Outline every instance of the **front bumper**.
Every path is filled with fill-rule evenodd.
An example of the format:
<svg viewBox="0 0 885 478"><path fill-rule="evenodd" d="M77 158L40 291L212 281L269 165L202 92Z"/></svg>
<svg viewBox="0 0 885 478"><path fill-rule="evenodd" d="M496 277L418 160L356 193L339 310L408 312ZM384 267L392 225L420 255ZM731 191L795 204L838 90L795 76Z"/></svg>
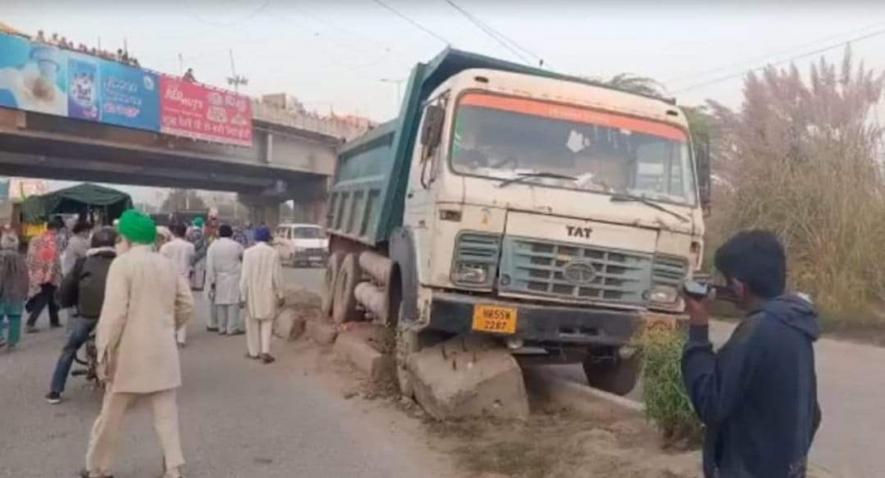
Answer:
<svg viewBox="0 0 885 478"><path fill-rule="evenodd" d="M517 308L517 324L515 334L492 334L497 336L518 338L531 345L604 345L619 346L629 344L637 334L649 326L670 328L679 326L682 318L679 314L658 313L642 310L622 310L528 303L515 300L504 300L450 293L433 293L429 329L455 334L472 332L473 314L475 305L493 305Z"/></svg>
<svg viewBox="0 0 885 478"><path fill-rule="evenodd" d="M310 250L312 249L305 249L303 250L296 250L292 256L293 260L300 262L325 262L328 257L328 251L324 249Z"/></svg>

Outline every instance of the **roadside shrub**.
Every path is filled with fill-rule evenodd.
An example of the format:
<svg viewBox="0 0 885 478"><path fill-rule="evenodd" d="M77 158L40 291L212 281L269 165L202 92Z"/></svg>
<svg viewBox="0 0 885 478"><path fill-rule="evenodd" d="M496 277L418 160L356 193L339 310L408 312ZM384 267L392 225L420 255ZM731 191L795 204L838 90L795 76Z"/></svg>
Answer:
<svg viewBox="0 0 885 478"><path fill-rule="evenodd" d="M641 339L643 358L643 382L642 399L645 405L647 418L660 430L667 445L683 448L695 447L699 444L702 436L702 426L695 414L683 384L680 364L683 346L686 340L683 331L676 329L650 329L645 332Z"/></svg>

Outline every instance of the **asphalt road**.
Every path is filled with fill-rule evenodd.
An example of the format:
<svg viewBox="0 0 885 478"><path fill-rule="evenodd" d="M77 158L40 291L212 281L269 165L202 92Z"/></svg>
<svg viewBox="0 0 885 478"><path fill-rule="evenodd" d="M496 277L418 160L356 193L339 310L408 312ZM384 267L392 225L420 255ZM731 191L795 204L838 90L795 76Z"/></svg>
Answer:
<svg viewBox="0 0 885 478"><path fill-rule="evenodd" d="M885 476L885 435L881 434L885 429L885 373L881 367L885 362L885 348L826 339L821 339L815 346L819 398L823 413L823 420L811 452L811 462L841 478L876 478ZM586 378L579 366L555 366L555 373L567 379L586 384ZM728 339L734 326L724 322L715 322L710 329L715 344L722 344ZM638 389L629 397L639 401Z"/></svg>
<svg viewBox="0 0 885 478"><path fill-rule="evenodd" d="M394 412L376 408L368 409L327 388L319 378L302 373L287 348L276 342L277 363L268 367L243 359L244 337L220 338L204 333L202 316L191 326L190 345L183 352L184 385L180 400L183 439L190 477L289 477L296 476L399 477L450 476L448 460L427 448L419 429ZM19 351L11 354L0 353L0 477L70 477L82 464L89 430L98 409L98 399L78 378L71 378L65 403L53 407L42 401L63 336L60 330L25 336ZM885 440L879 432L885 430L885 348L823 339L816 346L820 396L824 418L811 455L812 461L841 478L885 477ZM154 477L160 471L160 455L146 409L136 409L126 424L116 477ZM296 284L318 292L321 282L322 270L286 269L286 278ZM573 380L586 383L579 367L557 367L555 372ZM719 344L729 336L732 325L717 322L712 333Z"/></svg>
<svg viewBox="0 0 885 478"><path fill-rule="evenodd" d="M885 388L885 348L823 338L815 346L819 387L819 398L823 412L823 420L811 453L812 462L841 478L885 478ZM713 340L718 344L724 343L730 335L734 325L723 322L715 322L712 327ZM318 291L321 286L321 274L311 271L299 271L299 278L305 287ZM586 383L586 379L580 366L555 366L556 372L575 381ZM639 394L637 389L630 397L639 401Z"/></svg>
<svg viewBox="0 0 885 478"><path fill-rule="evenodd" d="M421 429L395 412L344 397L326 385L321 378L303 371L290 347L274 343L277 363L267 366L245 359L245 337L220 337L205 333L203 312L190 327L189 344L182 354L184 385L180 392L179 409L188 477L236 478L313 477L403 477L450 476L447 459L428 449L420 435ZM37 335L25 335L18 351L0 354L0 477L49 478L73 476L82 467L90 428L99 408L99 397L78 377L71 377L63 404L53 406L44 402L52 369L64 339L63 331L44 331ZM155 477L161 474L161 457L147 408L139 405L128 416L118 449L116 477ZM321 276L320 271L286 271L291 280L316 287ZM205 312L205 304L200 302L198 311Z"/></svg>

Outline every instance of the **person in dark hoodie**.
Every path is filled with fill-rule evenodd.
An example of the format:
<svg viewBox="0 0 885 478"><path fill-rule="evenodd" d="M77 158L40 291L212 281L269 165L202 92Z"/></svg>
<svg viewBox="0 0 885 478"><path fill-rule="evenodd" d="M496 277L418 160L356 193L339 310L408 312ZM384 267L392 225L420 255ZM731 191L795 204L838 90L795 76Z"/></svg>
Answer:
<svg viewBox="0 0 885 478"><path fill-rule="evenodd" d="M77 259L72 269L63 279L58 294L61 307L77 307L78 316L70 317L73 321L70 334L56 365L52 378L50 391L45 398L51 405L61 403L61 397L77 350L86 343L97 324L103 305L108 271L112 262L116 256L115 246L117 235L112 227L104 227L92 234L91 245L85 256Z"/></svg>
<svg viewBox="0 0 885 478"><path fill-rule="evenodd" d="M696 413L706 427L703 461L705 477L778 477L801 478L805 476L809 450L822 417L818 402L813 344L820 334L817 313L807 296L785 293L786 275L786 253L777 238L768 231L745 231L737 234L715 252L715 267L726 279L729 292L746 315L722 348L716 353L708 337L711 297L701 300L685 297L689 319L689 338L682 357L683 380Z"/></svg>

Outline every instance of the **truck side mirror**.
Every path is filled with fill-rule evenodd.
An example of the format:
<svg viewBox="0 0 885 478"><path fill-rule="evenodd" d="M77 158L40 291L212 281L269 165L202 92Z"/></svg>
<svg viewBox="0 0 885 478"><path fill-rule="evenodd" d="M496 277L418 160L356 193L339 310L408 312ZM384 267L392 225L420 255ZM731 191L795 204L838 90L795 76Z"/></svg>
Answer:
<svg viewBox="0 0 885 478"><path fill-rule="evenodd" d="M705 213L709 212L711 207L712 189L712 180L710 146L709 135L703 135L699 137L695 143L695 153L698 181L699 193L701 205Z"/></svg>
<svg viewBox="0 0 885 478"><path fill-rule="evenodd" d="M421 143L426 149L425 157L429 156L432 151L440 144L441 140L445 114L445 110L442 106L436 105L429 105L425 110L425 115L422 127L421 136Z"/></svg>

